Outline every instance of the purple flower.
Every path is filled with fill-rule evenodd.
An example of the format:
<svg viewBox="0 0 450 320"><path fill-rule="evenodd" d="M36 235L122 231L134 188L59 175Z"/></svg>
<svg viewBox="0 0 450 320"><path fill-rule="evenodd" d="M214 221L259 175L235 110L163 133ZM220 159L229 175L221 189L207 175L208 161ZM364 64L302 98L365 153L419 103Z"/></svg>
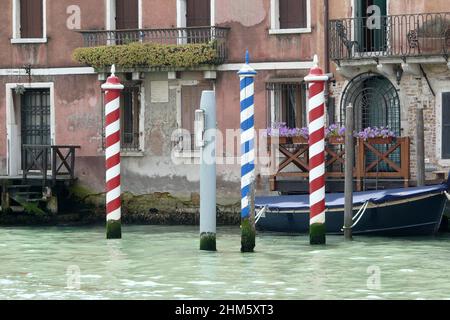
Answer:
<svg viewBox="0 0 450 320"><path fill-rule="evenodd" d="M309 136L309 132L308 127L296 128L288 128L285 122L278 122L272 124L271 128L267 128L267 136L294 137L302 137L308 140ZM370 138L383 138L396 137L395 133L387 126L385 127L375 127L368 127L358 132L354 130L353 135L354 137L361 138L366 140ZM337 124L331 124L325 128L325 132L327 137L341 137L345 136L346 128Z"/></svg>

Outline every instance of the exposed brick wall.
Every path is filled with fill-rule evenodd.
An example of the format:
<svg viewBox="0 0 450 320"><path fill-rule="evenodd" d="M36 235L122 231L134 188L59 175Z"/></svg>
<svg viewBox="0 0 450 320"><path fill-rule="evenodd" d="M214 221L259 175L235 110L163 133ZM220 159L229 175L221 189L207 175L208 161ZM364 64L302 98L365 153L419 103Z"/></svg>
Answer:
<svg viewBox="0 0 450 320"><path fill-rule="evenodd" d="M416 140L415 136L416 132L416 109L422 105L424 109L425 139L425 151L426 167L430 169L427 173L427 178L433 178L433 168L439 170L448 170L450 167L444 167L439 164L440 159L437 153L437 145L441 139L437 137L437 126L441 125L438 119L438 102L431 92L425 78L417 78L411 75L404 75L399 87L394 79L390 79L393 84L399 89L399 93L401 108L401 122L402 136L409 136L411 139L411 150L410 155L411 177L413 181L416 177ZM340 80L330 86L330 95L336 99L336 115L339 120L340 114L340 105L343 91L348 83L348 80ZM442 81L437 74L428 74L431 82L435 81L437 82Z"/></svg>

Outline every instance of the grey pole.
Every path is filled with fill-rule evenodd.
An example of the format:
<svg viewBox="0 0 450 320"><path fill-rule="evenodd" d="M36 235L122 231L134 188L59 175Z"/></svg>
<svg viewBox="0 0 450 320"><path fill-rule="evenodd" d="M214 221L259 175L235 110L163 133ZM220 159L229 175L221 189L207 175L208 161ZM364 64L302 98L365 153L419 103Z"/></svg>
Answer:
<svg viewBox="0 0 450 320"><path fill-rule="evenodd" d="M353 178L354 156L354 151L353 126L354 122L353 111L353 107L351 104L346 107L346 112L345 149L345 201L344 224L344 236L346 240L352 240L352 231L351 227L353 223L352 219L353 215Z"/></svg>
<svg viewBox="0 0 450 320"><path fill-rule="evenodd" d="M424 148L425 150L424 136L424 119L423 106L419 106L416 110L416 150L417 150L416 154L417 176L417 186L425 186L425 155Z"/></svg>
<svg viewBox="0 0 450 320"><path fill-rule="evenodd" d="M204 134L203 139L204 143L201 149L200 182L200 250L216 251L216 110L215 95L214 91L203 91L201 98L200 107L204 112L205 117L204 128Z"/></svg>

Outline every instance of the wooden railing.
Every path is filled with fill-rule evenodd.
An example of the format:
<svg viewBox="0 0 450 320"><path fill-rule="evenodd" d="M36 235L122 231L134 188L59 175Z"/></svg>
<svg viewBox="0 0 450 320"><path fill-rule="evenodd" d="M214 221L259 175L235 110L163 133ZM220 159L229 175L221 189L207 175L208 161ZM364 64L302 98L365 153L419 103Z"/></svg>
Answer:
<svg viewBox="0 0 450 320"><path fill-rule="evenodd" d="M42 179L43 186L46 186L48 178L48 171L51 170L51 179L53 184L55 184L58 177L67 176L69 181L72 182L75 178L75 163L76 149L80 149L80 146L66 145L23 145L22 161L23 175L23 180L26 181L29 175L34 175L38 174ZM49 165L51 159L51 167Z"/></svg>
<svg viewBox="0 0 450 320"><path fill-rule="evenodd" d="M358 192L363 189L363 184L364 179L401 179L407 188L409 184L410 174L410 137L400 137L402 138L390 139L377 138L365 140L361 138L355 138L355 166L353 172ZM284 157L277 166L276 171L270 178L270 187L272 191L276 190L276 180L282 178L291 178L308 179L309 175L309 148L307 139L299 137L286 138L283 137L275 139L269 139L270 147L272 151L278 149L280 155ZM345 157L344 138L332 138L327 140L325 149L326 159L326 178L339 179L344 179L345 174L344 169ZM272 153L273 162L278 152Z"/></svg>

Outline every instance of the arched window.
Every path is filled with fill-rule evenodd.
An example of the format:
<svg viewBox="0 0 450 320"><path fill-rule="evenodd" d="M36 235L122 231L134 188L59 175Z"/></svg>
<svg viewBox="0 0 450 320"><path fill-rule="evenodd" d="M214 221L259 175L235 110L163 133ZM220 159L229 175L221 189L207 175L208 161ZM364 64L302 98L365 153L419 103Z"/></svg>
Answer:
<svg viewBox="0 0 450 320"><path fill-rule="evenodd" d="M345 107L351 103L354 107L355 130L359 131L369 127L378 126L389 127L396 135L400 135L401 131L400 124L400 100L397 90L394 86L388 79L381 75L372 73L364 73L351 80L344 90L340 106L342 123L345 123Z"/></svg>
<svg viewBox="0 0 450 320"><path fill-rule="evenodd" d="M369 72L357 76L351 80L344 90L340 106L341 114L341 123L345 125L345 107L351 103L354 108L354 128L357 132L369 127L389 127L397 136L401 136L400 109L400 99L396 88L387 78L381 75ZM378 172L389 171L392 169L382 162L370 171ZM390 154L389 159L398 164L400 163L400 155L399 150ZM376 155L369 150L365 157L368 164L376 160ZM390 146L380 145L376 148L380 151L387 151Z"/></svg>

